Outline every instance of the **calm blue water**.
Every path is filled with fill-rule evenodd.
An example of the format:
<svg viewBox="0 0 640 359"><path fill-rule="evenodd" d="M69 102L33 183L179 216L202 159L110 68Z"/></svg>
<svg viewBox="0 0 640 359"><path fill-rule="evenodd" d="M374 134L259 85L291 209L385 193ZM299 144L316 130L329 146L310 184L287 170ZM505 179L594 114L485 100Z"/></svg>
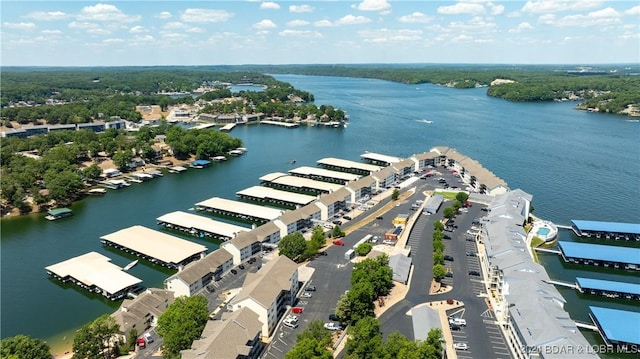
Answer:
<svg viewBox="0 0 640 359"><path fill-rule="evenodd" d="M637 201L640 197L640 124L626 121L624 117L581 112L573 109L574 103L511 103L485 96L485 89L458 90L430 85L406 85L366 79L278 75L277 78L315 95L317 105L330 104L346 111L350 116L349 128L303 128L293 129L256 125L234 128L232 135L241 138L249 150L246 154L203 170L190 170L182 174L167 174L162 178L118 191L111 191L103 198L91 198L72 206L74 217L52 223L37 215L1 221L1 337L23 333L42 338L50 338L59 333L70 331L102 314L114 311L120 305L47 278L44 267L90 251L97 251L109 257L122 267L134 259L119 251L101 247L99 237L137 223L155 229L155 218L170 211L191 209L196 202L215 196L234 199L236 191L258 184L258 177L270 172L289 170L293 158L296 166L314 165L318 159L331 156L357 160L365 150L405 157L440 145L452 147L477 160L507 182L512 189L521 188L534 195L535 214L560 224L568 224L571 219L640 222ZM144 285L162 287L162 282L171 272L141 261L130 273L144 280ZM581 271L558 263L557 257L543 255L542 262L548 267L552 278L563 279ZM567 292L573 310L584 320L586 299ZM639 280L636 274L602 273L603 277ZM187 237L212 249L218 246L213 242Z"/></svg>

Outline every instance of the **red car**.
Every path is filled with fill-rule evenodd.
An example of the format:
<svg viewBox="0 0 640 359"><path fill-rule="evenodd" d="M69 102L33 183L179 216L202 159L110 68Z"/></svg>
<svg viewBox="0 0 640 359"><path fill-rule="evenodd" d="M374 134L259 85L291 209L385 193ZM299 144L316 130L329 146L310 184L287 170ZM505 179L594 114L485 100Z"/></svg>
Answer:
<svg viewBox="0 0 640 359"><path fill-rule="evenodd" d="M334 240L333 243L335 245L344 246L344 242L342 240L336 239L338 240Z"/></svg>
<svg viewBox="0 0 640 359"><path fill-rule="evenodd" d="M291 310L292 313L295 314L301 314L303 312L303 308L301 307L293 307Z"/></svg>

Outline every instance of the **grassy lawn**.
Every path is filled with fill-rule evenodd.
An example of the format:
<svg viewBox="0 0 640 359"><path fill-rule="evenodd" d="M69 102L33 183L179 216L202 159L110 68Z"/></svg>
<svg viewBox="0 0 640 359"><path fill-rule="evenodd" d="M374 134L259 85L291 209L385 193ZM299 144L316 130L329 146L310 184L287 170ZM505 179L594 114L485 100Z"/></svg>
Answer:
<svg viewBox="0 0 640 359"><path fill-rule="evenodd" d="M456 199L457 191L442 191L436 190L435 193L438 194L442 195L445 200L454 200Z"/></svg>
<svg viewBox="0 0 640 359"><path fill-rule="evenodd" d="M544 241L544 240L536 236L534 236L531 241L530 247L531 246L533 248L537 247L545 242Z"/></svg>

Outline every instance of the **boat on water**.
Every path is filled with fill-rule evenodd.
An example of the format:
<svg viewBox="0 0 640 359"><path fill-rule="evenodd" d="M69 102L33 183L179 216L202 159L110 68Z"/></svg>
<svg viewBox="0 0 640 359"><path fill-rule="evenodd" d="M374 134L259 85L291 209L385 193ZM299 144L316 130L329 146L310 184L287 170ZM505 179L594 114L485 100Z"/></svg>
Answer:
<svg viewBox="0 0 640 359"><path fill-rule="evenodd" d="M237 149L235 149L228 152L229 155L238 156L243 155L241 154L245 153Z"/></svg>
<svg viewBox="0 0 640 359"><path fill-rule="evenodd" d="M140 183L144 182L140 179L135 177L130 176L132 177L126 177L127 181L135 183Z"/></svg>
<svg viewBox="0 0 640 359"><path fill-rule="evenodd" d="M123 268L124 271L126 271L130 269L135 266L138 262L138 260L135 260L133 261Z"/></svg>
<svg viewBox="0 0 640 359"><path fill-rule="evenodd" d="M92 188L94 189L90 189L88 192L89 195L103 195L107 192L105 188Z"/></svg>
<svg viewBox="0 0 640 359"><path fill-rule="evenodd" d="M48 214L45 218L48 220L52 221L71 216L73 214L71 210L68 208L55 208L57 209L52 209L47 212Z"/></svg>
<svg viewBox="0 0 640 359"><path fill-rule="evenodd" d="M213 161L218 162L222 161L226 161L228 159L224 156L216 156L212 158Z"/></svg>

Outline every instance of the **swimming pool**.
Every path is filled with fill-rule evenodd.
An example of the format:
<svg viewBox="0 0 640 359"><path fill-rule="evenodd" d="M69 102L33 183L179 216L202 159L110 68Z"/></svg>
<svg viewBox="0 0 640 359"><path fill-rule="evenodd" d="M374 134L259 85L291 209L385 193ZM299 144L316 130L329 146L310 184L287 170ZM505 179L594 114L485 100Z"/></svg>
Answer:
<svg viewBox="0 0 640 359"><path fill-rule="evenodd" d="M538 229L537 234L540 236L546 236L550 233L550 229L545 227Z"/></svg>

